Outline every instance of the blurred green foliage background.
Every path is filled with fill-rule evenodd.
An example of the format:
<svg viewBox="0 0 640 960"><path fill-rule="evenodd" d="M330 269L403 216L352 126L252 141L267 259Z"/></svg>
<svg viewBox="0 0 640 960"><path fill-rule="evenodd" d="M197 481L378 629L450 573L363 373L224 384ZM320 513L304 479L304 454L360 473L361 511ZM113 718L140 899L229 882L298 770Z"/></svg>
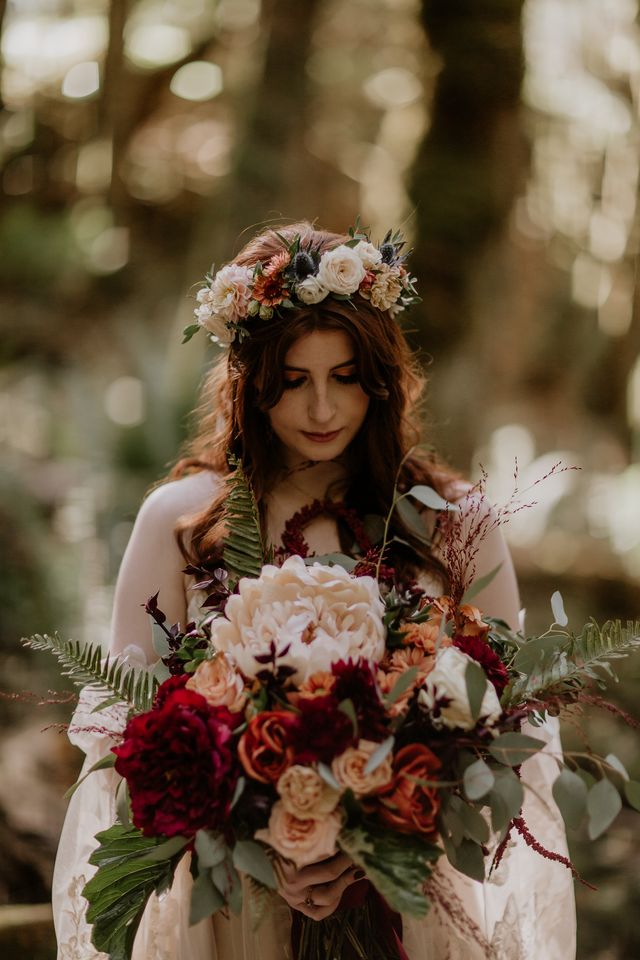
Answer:
<svg viewBox="0 0 640 960"><path fill-rule="evenodd" d="M198 340L180 349L180 330L190 318L192 286L211 265L229 259L259 224L306 217L343 231L359 214L378 240L391 224L409 235L423 302L412 314L408 336L429 367L428 435L454 465L474 477L484 465L497 503L510 497L516 460L522 490L558 461L581 467L534 487L535 509L525 511L504 528L517 562L530 630L549 622L549 594L560 588L574 628L588 617L638 617L640 570L640 323L638 315L640 35L637 0L161 0L0 0L1 45L0 114L0 557L0 661L4 699L0 699L0 904L46 901L56 835L78 759L55 728L39 730L68 716L68 708L10 699L12 694L62 688L52 665L21 650L19 636L48 629L95 641L107 638L113 582L142 495L174 461L210 352ZM580 960L628 960L639 955L640 851L637 821L624 809L606 838L591 844L582 834L570 837L576 863L599 892L578 889ZM601 714L583 719L595 748L616 753L638 779L640 773L637 733ZM614 697L637 714L640 668L629 660Z"/></svg>

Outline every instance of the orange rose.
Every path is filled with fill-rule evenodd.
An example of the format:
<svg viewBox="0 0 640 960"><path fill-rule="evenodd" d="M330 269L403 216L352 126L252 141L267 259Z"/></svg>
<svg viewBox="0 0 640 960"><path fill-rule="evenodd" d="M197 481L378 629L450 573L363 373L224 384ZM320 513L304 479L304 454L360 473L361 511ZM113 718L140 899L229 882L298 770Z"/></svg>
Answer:
<svg viewBox="0 0 640 960"><path fill-rule="evenodd" d="M435 819L439 809L440 803L436 788L420 785L416 780L436 780L441 763L431 750L422 744L410 744L401 749L394 758L392 781L376 797L380 804L375 808L379 818L384 824L404 833L419 833L431 840L436 834Z"/></svg>
<svg viewBox="0 0 640 960"><path fill-rule="evenodd" d="M484 622L479 608L466 604L459 608L457 619L457 633L463 636L479 636L484 637L490 631L490 625Z"/></svg>
<svg viewBox="0 0 640 960"><path fill-rule="evenodd" d="M296 714L288 711L265 711L254 717L241 737L238 744L238 752L242 765L249 776L263 783L276 783L282 774L291 765L294 756L293 739L294 729L298 723Z"/></svg>

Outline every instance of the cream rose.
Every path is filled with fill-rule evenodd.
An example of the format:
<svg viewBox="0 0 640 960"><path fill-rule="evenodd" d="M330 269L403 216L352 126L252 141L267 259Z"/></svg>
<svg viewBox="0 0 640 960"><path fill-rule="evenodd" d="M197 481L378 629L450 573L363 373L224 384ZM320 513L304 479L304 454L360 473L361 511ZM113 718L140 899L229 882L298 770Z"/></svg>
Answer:
<svg viewBox="0 0 640 960"><path fill-rule="evenodd" d="M204 288L198 292L197 299L200 306L194 310L198 323L222 343L230 343L233 339L236 332L228 327L247 317L248 304L251 299L251 285L253 278L253 271L249 268L230 263L218 271L209 287Z"/></svg>
<svg viewBox="0 0 640 960"><path fill-rule="evenodd" d="M363 290L363 295L370 300L373 306L383 311L391 308L398 300L402 292L401 276L397 267L393 267L383 262L376 268L374 281L371 286Z"/></svg>
<svg viewBox="0 0 640 960"><path fill-rule="evenodd" d="M365 767L373 754L381 745L364 739L359 741L358 746L348 748L332 761L332 772L336 780L342 787L351 789L357 797L375 793L390 782L392 775L392 765L390 753L371 773L365 773Z"/></svg>
<svg viewBox="0 0 640 960"><path fill-rule="evenodd" d="M312 863L332 856L337 852L336 841L342 825L342 815L336 811L321 819L298 819L287 811L282 801L278 801L273 805L267 829L256 830L255 837L269 844L282 856L292 861L298 869Z"/></svg>
<svg viewBox="0 0 640 960"><path fill-rule="evenodd" d="M432 717L433 726L454 729L471 729L476 725L471 713L466 686L466 670L471 658L454 646L450 646L438 653L434 668L427 677L418 696L419 702L433 712L436 708L436 715ZM480 711L479 717L486 725L492 725L501 715L501 707L493 685L488 680ZM444 704L438 702L445 699Z"/></svg>
<svg viewBox="0 0 640 960"><path fill-rule="evenodd" d="M322 819L336 808L340 798L340 793L328 785L312 767L299 765L292 765L282 774L277 783L276 788L280 796L285 810L299 820L310 819Z"/></svg>
<svg viewBox="0 0 640 960"><path fill-rule="evenodd" d="M296 293L299 300L306 304L315 304L322 301L328 295L329 291L319 280L317 276L312 275L307 277L296 286Z"/></svg>
<svg viewBox="0 0 640 960"><path fill-rule="evenodd" d="M366 270L370 270L382 262L382 255L379 249L371 243L367 241L360 241L353 249L360 258Z"/></svg>
<svg viewBox="0 0 640 960"><path fill-rule="evenodd" d="M211 622L211 640L216 649L229 653L245 676L252 677L266 666L255 659L270 654L275 643L279 665L293 667L293 683L300 684L317 672L330 670L331 664L341 659L361 658L378 663L385 650L384 605L379 596L377 581L371 577L351 577L343 568L315 563L308 567L300 556L292 556L280 567L266 564L259 578L243 578L238 585L238 592L230 597L225 608L225 615Z"/></svg>
<svg viewBox="0 0 640 960"><path fill-rule="evenodd" d="M356 292L365 276L366 272L362 261L358 254L353 249L343 244L322 255L317 276L320 283L330 292L342 295L348 295Z"/></svg>
<svg viewBox="0 0 640 960"><path fill-rule="evenodd" d="M218 653L214 658L202 662L187 682L186 686L204 697L210 706L225 706L232 712L241 712L246 704L246 696L243 680L229 657L224 653Z"/></svg>

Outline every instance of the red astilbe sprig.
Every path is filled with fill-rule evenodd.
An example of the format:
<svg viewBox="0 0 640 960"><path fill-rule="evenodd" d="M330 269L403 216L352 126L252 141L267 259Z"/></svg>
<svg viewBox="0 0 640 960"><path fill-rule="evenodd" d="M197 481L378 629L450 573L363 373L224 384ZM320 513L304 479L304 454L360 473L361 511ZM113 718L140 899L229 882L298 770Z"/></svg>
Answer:
<svg viewBox="0 0 640 960"><path fill-rule="evenodd" d="M520 835L528 846L545 859L560 863L572 872L573 877L585 886L592 890L598 889L582 878L570 860L561 854L548 850L532 835L523 817L519 816L512 819L505 835L495 852L491 866L490 873L497 869L502 859L508 844L513 828Z"/></svg>
<svg viewBox="0 0 640 960"><path fill-rule="evenodd" d="M449 575L451 596L455 606L460 603L467 589L476 576L478 554L481 546L496 529L506 523L515 515L536 505L536 499L524 500L522 496L550 478L566 472L581 469L576 466L563 466L559 460L543 475L522 491L519 486L519 468L516 457L513 476L514 485L511 495L503 505L493 506L486 495L488 474L482 465L480 479L468 490L462 499L438 516L437 527L439 538L438 549Z"/></svg>

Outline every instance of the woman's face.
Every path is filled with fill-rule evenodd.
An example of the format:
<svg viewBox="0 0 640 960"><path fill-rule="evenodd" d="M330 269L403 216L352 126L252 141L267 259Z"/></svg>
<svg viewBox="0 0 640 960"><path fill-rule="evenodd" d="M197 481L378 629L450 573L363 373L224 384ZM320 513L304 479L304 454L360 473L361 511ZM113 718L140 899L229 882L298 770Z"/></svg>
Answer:
<svg viewBox="0 0 640 960"><path fill-rule="evenodd" d="M357 433L365 418L369 401L358 380L353 341L347 334L338 330L318 330L303 336L295 342L287 352L283 371L284 391L278 403L267 412L272 428L284 447L287 465L291 467L301 462L333 460L342 454Z"/></svg>

